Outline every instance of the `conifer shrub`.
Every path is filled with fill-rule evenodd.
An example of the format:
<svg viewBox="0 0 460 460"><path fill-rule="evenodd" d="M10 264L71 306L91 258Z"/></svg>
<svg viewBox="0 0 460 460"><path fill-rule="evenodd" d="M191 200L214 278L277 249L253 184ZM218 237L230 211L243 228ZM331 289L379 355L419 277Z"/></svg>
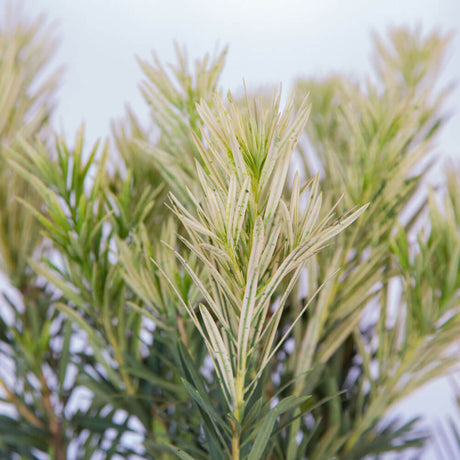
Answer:
<svg viewBox="0 0 460 460"><path fill-rule="evenodd" d="M152 129L146 128L131 110L113 125L110 142L86 146L83 127L72 142L54 133L51 119L59 75L46 70L55 45L52 31L7 9L0 23L0 255L2 274L0 314L0 459L118 459L122 458L244 460L344 459L377 458L388 452L422 448L429 434L422 421L390 418L397 403L430 381L451 371L458 362L451 350L460 333L460 176L454 164L446 172L445 189L430 190L425 179L436 160L433 147L446 117L442 105L449 89L438 89L437 78L449 37L393 28L387 38L375 37L374 76L364 82L337 75L322 79L299 79L285 103L279 91L226 93L218 84L227 52L197 60L191 70L184 50L177 48L177 63L166 69L158 58L140 62L145 77L140 90L151 109Z"/></svg>

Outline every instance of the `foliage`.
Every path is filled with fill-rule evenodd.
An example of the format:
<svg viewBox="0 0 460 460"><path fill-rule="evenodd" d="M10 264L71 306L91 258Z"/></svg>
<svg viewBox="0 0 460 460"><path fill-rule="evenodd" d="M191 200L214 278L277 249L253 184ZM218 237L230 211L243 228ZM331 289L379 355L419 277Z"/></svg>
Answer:
<svg viewBox="0 0 460 460"><path fill-rule="evenodd" d="M53 133L49 123L58 76L41 76L54 45L41 26L9 15L0 26L0 252L4 282L0 315L1 390L0 451L1 458L89 458L274 459L376 458L387 452L422 447L427 435L418 420L400 421L387 416L396 403L431 380L450 371L458 363L450 351L459 334L460 242L460 182L454 166L446 173L448 187L443 206L425 183L437 134L444 121L442 103L448 90L436 91L436 79L448 38L394 29L387 41L375 37L375 81L362 84L337 75L322 81L301 79L283 107L280 92L223 96L218 84L226 52L197 61L190 72L185 51L177 48L177 65L167 70L155 56L153 63L139 61L146 77L141 88L152 114L153 130L144 128L129 108L125 119L113 123L113 142L86 149L82 127L73 146Z"/></svg>

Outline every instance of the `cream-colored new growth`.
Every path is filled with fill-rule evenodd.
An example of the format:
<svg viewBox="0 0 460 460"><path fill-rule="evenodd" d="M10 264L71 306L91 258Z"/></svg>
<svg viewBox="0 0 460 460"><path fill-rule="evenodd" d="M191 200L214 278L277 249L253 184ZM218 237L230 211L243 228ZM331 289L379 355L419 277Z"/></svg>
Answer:
<svg viewBox="0 0 460 460"><path fill-rule="evenodd" d="M306 100L293 118L293 97L289 98L284 111L280 114L280 98L278 93L270 103L247 97L237 104L230 96L226 102L216 95L211 106L203 101L197 110L203 122L200 136L194 136L200 159L195 163L201 191L197 194L189 191L190 198L196 207L194 212L188 210L175 195L171 195L174 210L188 232L188 238L182 241L204 264L207 270L207 278L204 282L175 250L177 256L201 291L205 302L196 309L194 305L184 305L202 336L213 359L231 410L236 420L240 422L244 414L244 404L255 380L259 377L286 335L280 338L277 329L286 300L308 259L317 252L333 237L357 218L365 208L361 208L339 221L332 221L332 210L320 221L321 199L317 177L312 179L302 188L296 174L290 202L282 198L286 183L292 153L308 119L309 111ZM278 307L274 314L270 314L270 308L277 293L281 295ZM304 212L299 207L300 197L308 191L308 201Z"/></svg>

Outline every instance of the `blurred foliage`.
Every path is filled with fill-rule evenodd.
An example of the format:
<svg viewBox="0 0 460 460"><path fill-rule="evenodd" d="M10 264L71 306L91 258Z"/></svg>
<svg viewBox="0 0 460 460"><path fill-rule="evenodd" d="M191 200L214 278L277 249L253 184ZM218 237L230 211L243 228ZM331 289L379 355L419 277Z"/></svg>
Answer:
<svg viewBox="0 0 460 460"><path fill-rule="evenodd" d="M139 61L146 78L140 89L151 110L151 128L143 126L129 107L125 119L113 122L112 142L87 148L82 127L73 144L53 133L50 123L59 74L45 71L56 42L41 21L26 22L16 10L6 10L0 24L0 258L4 278L0 308L0 458L37 459L153 458L158 459L344 459L377 458L388 452L422 448L429 434L420 421L390 418L397 403L429 381L449 372L458 364L452 349L460 331L460 175L455 165L447 170L445 195L428 189L425 177L435 161L432 148L445 119L441 106L450 89L437 88L437 78L449 37L394 28L386 40L375 36L375 81L357 82L339 75L321 80L300 79L283 109L278 92L224 97L217 84L227 52L198 60L191 71L185 51L177 47L177 64L165 68L155 55L152 63Z"/></svg>

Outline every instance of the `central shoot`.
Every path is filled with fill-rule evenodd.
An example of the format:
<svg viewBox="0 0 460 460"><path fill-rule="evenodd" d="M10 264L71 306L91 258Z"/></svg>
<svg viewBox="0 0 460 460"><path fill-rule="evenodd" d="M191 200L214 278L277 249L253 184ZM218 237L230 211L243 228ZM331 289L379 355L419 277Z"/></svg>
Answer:
<svg viewBox="0 0 460 460"><path fill-rule="evenodd" d="M299 174L295 173L290 193L286 194L293 152L307 122L309 111L306 100L294 116L294 103L292 95L281 112L279 93L272 100L244 98L236 103L229 94L226 101L216 95L209 104L202 102L197 108L203 123L200 136L194 136L199 155L196 165L199 184L189 192L193 209L171 194L173 209L185 228L187 237L181 241L205 266L204 273L197 274L179 252L172 248L202 294L203 302L197 305L183 304L205 342L218 376L218 383L228 407L232 459L239 459L242 437L250 447L251 455L264 447L270 434L261 432L251 441L251 430L245 428L248 401L253 398L266 376L266 369L272 357L284 342L297 321L307 308L308 302L286 332L278 330L284 307L309 258L323 248L328 241L349 225L364 211L363 207L336 220L331 209L323 210L318 177L310 178L302 186ZM309 293L310 300L316 293Z"/></svg>

